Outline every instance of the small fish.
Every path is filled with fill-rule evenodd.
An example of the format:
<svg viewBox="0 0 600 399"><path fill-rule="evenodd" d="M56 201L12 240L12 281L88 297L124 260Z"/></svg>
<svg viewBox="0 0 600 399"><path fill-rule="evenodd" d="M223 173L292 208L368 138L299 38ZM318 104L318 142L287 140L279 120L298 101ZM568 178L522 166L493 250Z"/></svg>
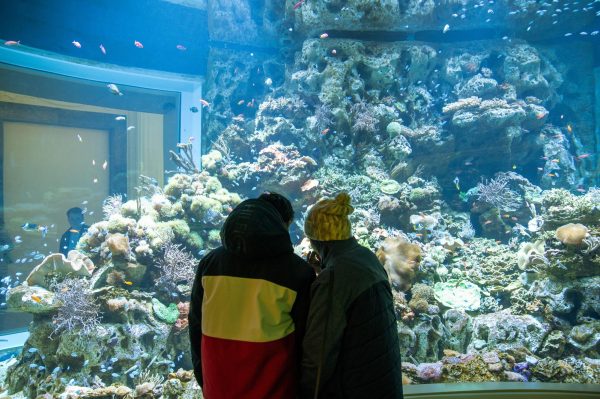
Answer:
<svg viewBox="0 0 600 399"><path fill-rule="evenodd" d="M121 93L117 85L110 83L111 84L107 84L107 86L110 92L115 95L121 96L124 94L122 93Z"/></svg>
<svg viewBox="0 0 600 399"><path fill-rule="evenodd" d="M566 126L568 132L571 133L572 133L573 129L571 125L572 124L567 124L567 128Z"/></svg>
<svg viewBox="0 0 600 399"><path fill-rule="evenodd" d="M124 282L123 280L124 284L125 284L129 286L133 285L133 282L125 280Z"/></svg>
<svg viewBox="0 0 600 399"><path fill-rule="evenodd" d="M106 159L102 165L102 169L105 170L107 169L108 163Z"/></svg>
<svg viewBox="0 0 600 399"><path fill-rule="evenodd" d="M517 165L515 164L513 164L512 167L513 170L516 170L517 169Z"/></svg>
<svg viewBox="0 0 600 399"><path fill-rule="evenodd" d="M321 135L323 136L327 135L327 134L330 130L330 128L326 128L321 131Z"/></svg>
<svg viewBox="0 0 600 399"><path fill-rule="evenodd" d="M540 113L536 114L536 119L541 120L539 119L543 119L546 115L546 113Z"/></svg>
<svg viewBox="0 0 600 399"><path fill-rule="evenodd" d="M264 82L265 85L269 87L272 86L273 82L271 78L269 77L267 77Z"/></svg>
<svg viewBox="0 0 600 399"><path fill-rule="evenodd" d="M186 51L187 49L184 45L178 44L176 45L176 49L177 49L181 51Z"/></svg>
<svg viewBox="0 0 600 399"><path fill-rule="evenodd" d="M118 121L122 121L126 120L126 117L124 116L119 116L115 117L115 120Z"/></svg>
<svg viewBox="0 0 600 399"><path fill-rule="evenodd" d="M298 1L298 2L294 4L293 9L296 10L301 7L305 0L302 0Z"/></svg>
<svg viewBox="0 0 600 399"><path fill-rule="evenodd" d="M127 131L130 131L135 129L136 127L132 125L133 126L128 126L127 129Z"/></svg>
<svg viewBox="0 0 600 399"><path fill-rule="evenodd" d="M107 52L104 46L102 45L104 44L100 44L99 47L101 52L105 55L107 54Z"/></svg>
<svg viewBox="0 0 600 399"><path fill-rule="evenodd" d="M325 39L329 37L328 33L323 33L319 36L321 39Z"/></svg>
<svg viewBox="0 0 600 399"><path fill-rule="evenodd" d="M81 48L83 46L80 43L80 42L74 40L73 42L72 40L72 44L77 48Z"/></svg>
<svg viewBox="0 0 600 399"><path fill-rule="evenodd" d="M484 225L488 225L492 223L492 221L490 220L486 220L488 221L485 221Z"/></svg>
<svg viewBox="0 0 600 399"><path fill-rule="evenodd" d="M93 158L92 163L92 165L95 166L96 162Z"/></svg>
<svg viewBox="0 0 600 399"><path fill-rule="evenodd" d="M245 102L245 100L241 100L236 104L239 105L243 105Z"/></svg>
<svg viewBox="0 0 600 399"><path fill-rule="evenodd" d="M193 113L195 113L199 112L199 109L197 107L193 106L192 108L191 106L189 110Z"/></svg>
<svg viewBox="0 0 600 399"><path fill-rule="evenodd" d="M590 157L591 155L590 153L586 153L581 155L580 155L576 157L574 157L578 160L580 160Z"/></svg>
<svg viewBox="0 0 600 399"><path fill-rule="evenodd" d="M20 45L20 41L19 41L7 40L9 41L5 41L4 44L6 46L16 46Z"/></svg>
<svg viewBox="0 0 600 399"><path fill-rule="evenodd" d="M332 49L331 52L331 54L335 56L336 54L337 56L337 52L336 49Z"/></svg>
<svg viewBox="0 0 600 399"><path fill-rule="evenodd" d="M97 177L96 179L95 177L93 180L93 183L97 183L98 181Z"/></svg>
<svg viewBox="0 0 600 399"><path fill-rule="evenodd" d="M561 161L558 159L552 159L551 162L555 163L559 163Z"/></svg>
<svg viewBox="0 0 600 399"><path fill-rule="evenodd" d="M142 49L140 48L144 48L143 44L140 42L136 40L135 39L134 44L136 47Z"/></svg>
<svg viewBox="0 0 600 399"><path fill-rule="evenodd" d="M450 30L450 26L451 25L447 24L445 25L444 26L442 32L443 33L445 34L446 33Z"/></svg>
<svg viewBox="0 0 600 399"><path fill-rule="evenodd" d="M14 237L15 244L16 243L22 243L22 239L21 236L18 235Z"/></svg>
<svg viewBox="0 0 600 399"><path fill-rule="evenodd" d="M200 102L203 107L209 107L210 105L211 104L207 101L203 99L200 99Z"/></svg>
<svg viewBox="0 0 600 399"><path fill-rule="evenodd" d="M80 134L77 134L77 139L78 137L79 142L83 142L83 140Z"/></svg>
<svg viewBox="0 0 600 399"><path fill-rule="evenodd" d="M81 204L83 205L87 205L88 204L88 200L84 200Z"/></svg>
<svg viewBox="0 0 600 399"><path fill-rule="evenodd" d="M453 182L457 190L460 191L459 181L459 177L457 175L453 180Z"/></svg>
<svg viewBox="0 0 600 399"><path fill-rule="evenodd" d="M30 223L28 222L21 225L21 228L25 231L37 231L39 226L36 224Z"/></svg>
<svg viewBox="0 0 600 399"><path fill-rule="evenodd" d="M31 295L31 299L35 301L36 303L40 303L42 302L42 298L37 295L33 294Z"/></svg>

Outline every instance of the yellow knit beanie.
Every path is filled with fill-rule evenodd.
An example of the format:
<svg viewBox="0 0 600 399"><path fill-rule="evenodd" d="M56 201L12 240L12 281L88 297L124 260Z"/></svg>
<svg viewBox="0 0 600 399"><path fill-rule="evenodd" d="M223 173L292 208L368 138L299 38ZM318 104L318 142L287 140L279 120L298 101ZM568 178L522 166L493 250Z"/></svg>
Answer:
<svg viewBox="0 0 600 399"><path fill-rule="evenodd" d="M351 200L350 196L346 192L342 192L333 199L325 199L321 200L312 206L305 220L304 229L305 235L309 238L318 241L325 241L344 240L352 237L351 224L347 216L352 213L354 209L350 204Z"/></svg>

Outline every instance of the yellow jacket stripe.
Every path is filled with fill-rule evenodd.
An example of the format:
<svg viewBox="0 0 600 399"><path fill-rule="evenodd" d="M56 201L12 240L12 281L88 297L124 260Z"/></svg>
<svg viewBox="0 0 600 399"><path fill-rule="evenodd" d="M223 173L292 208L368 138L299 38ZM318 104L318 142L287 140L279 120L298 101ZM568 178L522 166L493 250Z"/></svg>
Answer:
<svg viewBox="0 0 600 399"><path fill-rule="evenodd" d="M294 325L290 312L295 301L297 293L289 288L265 280L218 275L201 277L204 291L202 310L202 330L203 334L211 337L249 342L268 342L278 340L294 332Z"/></svg>

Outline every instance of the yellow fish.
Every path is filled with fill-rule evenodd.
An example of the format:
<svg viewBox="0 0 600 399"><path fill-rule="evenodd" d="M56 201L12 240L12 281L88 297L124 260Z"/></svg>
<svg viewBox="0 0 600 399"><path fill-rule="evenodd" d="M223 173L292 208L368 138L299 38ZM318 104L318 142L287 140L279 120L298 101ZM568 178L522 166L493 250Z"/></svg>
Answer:
<svg viewBox="0 0 600 399"><path fill-rule="evenodd" d="M133 282L129 281L126 281L125 279L124 284L131 286L132 284L133 286Z"/></svg>
<svg viewBox="0 0 600 399"><path fill-rule="evenodd" d="M31 296L31 300L32 298L35 302L40 303L42 302L42 299L38 296L34 294L32 295Z"/></svg>

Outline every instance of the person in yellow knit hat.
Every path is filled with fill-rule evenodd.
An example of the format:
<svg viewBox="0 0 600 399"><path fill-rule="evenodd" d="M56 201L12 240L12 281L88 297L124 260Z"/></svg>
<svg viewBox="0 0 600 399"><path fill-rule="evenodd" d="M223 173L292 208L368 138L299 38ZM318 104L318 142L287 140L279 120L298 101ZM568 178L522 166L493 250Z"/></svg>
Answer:
<svg viewBox="0 0 600 399"><path fill-rule="evenodd" d="M304 230L314 250L319 254L322 270L311 288L311 301L303 347L301 370L301 398L402 398L401 358L392 293L387 274L374 253L359 244L353 237L349 216L353 211L350 196L343 191L333 199L323 199L311 207L305 221Z"/></svg>

